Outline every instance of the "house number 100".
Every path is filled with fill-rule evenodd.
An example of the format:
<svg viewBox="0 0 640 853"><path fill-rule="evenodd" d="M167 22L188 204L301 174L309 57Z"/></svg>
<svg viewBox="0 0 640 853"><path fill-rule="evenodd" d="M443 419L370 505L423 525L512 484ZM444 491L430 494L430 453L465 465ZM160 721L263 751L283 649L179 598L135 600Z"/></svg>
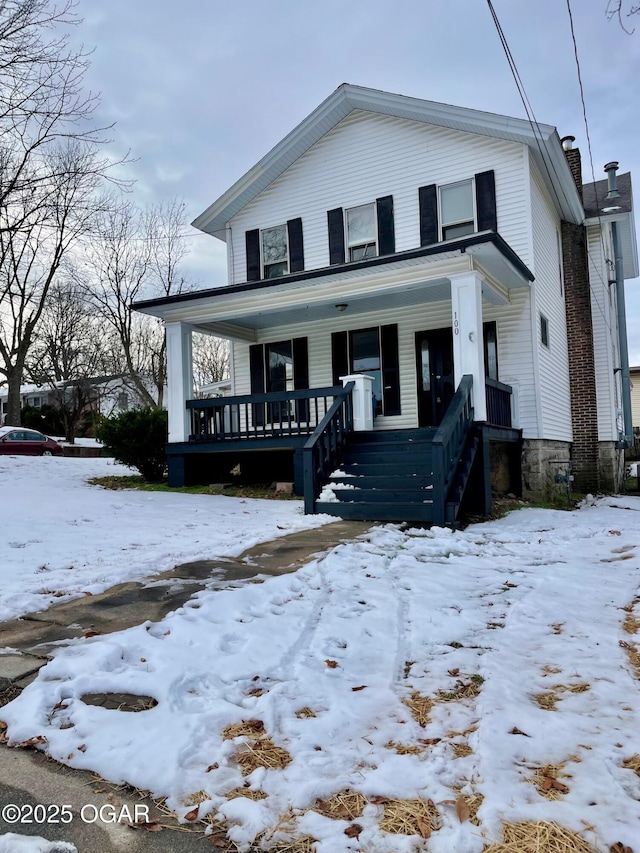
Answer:
<svg viewBox="0 0 640 853"><path fill-rule="evenodd" d="M459 322L457 316L457 312L454 312L454 319L453 324L454 330L454 334L457 335L459 334Z"/></svg>

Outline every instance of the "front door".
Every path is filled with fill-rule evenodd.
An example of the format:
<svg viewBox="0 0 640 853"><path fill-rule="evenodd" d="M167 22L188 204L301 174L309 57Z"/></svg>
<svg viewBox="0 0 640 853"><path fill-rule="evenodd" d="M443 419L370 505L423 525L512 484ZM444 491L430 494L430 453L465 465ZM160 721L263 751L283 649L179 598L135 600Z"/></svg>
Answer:
<svg viewBox="0 0 640 853"><path fill-rule="evenodd" d="M418 332L415 337L418 393L418 412L419 426L424 427L439 425L455 392L452 333L450 328Z"/></svg>

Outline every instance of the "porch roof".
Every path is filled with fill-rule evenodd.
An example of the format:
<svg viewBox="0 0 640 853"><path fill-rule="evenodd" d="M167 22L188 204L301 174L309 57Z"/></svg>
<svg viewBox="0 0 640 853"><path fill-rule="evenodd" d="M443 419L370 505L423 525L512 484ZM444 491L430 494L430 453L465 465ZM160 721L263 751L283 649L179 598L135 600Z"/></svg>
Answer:
<svg viewBox="0 0 640 853"><path fill-rule="evenodd" d="M506 302L509 289L527 287L535 276L498 233L484 232L456 240L376 258L297 273L276 278L197 291L133 303L132 308L170 322L184 322L216 335L252 340L256 330L275 325L285 325L302 321L322 321L336 316L336 306L346 304L350 313L388 309L450 299L450 275L476 270L481 273L485 281L483 295L487 301L499 304Z"/></svg>

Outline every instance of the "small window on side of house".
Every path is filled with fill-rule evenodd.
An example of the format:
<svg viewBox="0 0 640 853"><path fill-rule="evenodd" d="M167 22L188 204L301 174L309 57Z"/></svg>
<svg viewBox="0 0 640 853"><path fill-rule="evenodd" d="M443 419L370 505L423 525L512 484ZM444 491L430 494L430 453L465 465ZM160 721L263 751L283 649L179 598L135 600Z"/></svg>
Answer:
<svg viewBox="0 0 640 853"><path fill-rule="evenodd" d="M462 237L476 232L475 210L473 184L473 180L466 180L440 187L440 206L441 232L443 241Z"/></svg>
<svg viewBox="0 0 640 853"><path fill-rule="evenodd" d="M378 256L377 241L377 231L376 208L375 203L370 203L347 209L346 214L346 232L348 255L348 261L357 261Z"/></svg>
<svg viewBox="0 0 640 853"><path fill-rule="evenodd" d="M274 278L288 274L289 270L288 243L287 226L285 224L261 230L261 242L263 273L263 279Z"/></svg>
<svg viewBox="0 0 640 853"><path fill-rule="evenodd" d="M548 319L544 315L540 314L540 338L541 342L545 347L549 348L549 334Z"/></svg>

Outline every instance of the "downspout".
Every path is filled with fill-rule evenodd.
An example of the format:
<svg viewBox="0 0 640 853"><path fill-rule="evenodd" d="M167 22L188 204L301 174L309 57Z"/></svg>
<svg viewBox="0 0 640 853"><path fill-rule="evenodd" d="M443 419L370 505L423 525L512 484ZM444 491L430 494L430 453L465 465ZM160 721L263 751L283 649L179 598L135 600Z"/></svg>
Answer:
<svg viewBox="0 0 640 853"><path fill-rule="evenodd" d="M623 427L624 433L620 438L619 444L622 450L633 446L633 438L630 379L627 336L623 262L620 236L617 221L612 221L611 228L615 262L615 274L617 317L621 380L623 419ZM606 164L604 169L608 176L608 190L607 199L614 199L618 197L616 174L618 167L617 160Z"/></svg>

